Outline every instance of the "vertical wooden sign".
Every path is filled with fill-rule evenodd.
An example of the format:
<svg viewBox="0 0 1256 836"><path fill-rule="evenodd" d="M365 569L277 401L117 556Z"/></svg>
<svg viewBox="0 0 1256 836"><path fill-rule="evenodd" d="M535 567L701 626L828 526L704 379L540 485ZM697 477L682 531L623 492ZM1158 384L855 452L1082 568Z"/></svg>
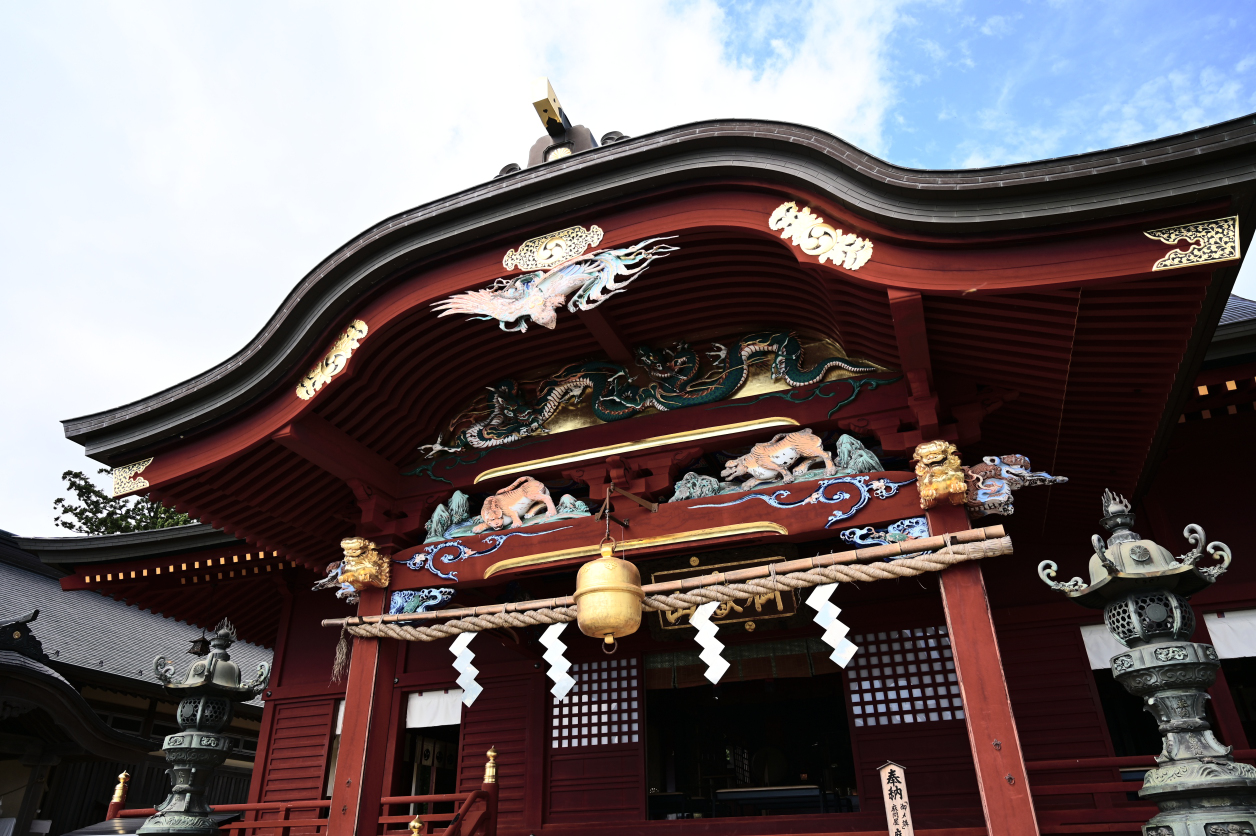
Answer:
<svg viewBox="0 0 1256 836"><path fill-rule="evenodd" d="M893 762L887 762L878 769L881 782L888 826L888 836L914 836L914 816L910 810L905 780L905 771L903 767Z"/></svg>

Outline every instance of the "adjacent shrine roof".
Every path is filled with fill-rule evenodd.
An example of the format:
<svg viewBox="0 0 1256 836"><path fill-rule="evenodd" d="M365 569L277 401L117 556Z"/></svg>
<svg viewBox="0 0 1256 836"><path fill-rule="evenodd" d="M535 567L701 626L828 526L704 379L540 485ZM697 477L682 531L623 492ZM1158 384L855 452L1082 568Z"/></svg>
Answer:
<svg viewBox="0 0 1256 836"><path fill-rule="evenodd" d="M42 564L34 555L44 556L43 546L51 544L51 555L65 563L71 541L77 541L84 555L114 548L111 557L95 559L125 560L130 556L153 553L139 550L140 541L172 543L171 528L132 534L59 538L20 538L0 530L0 623L37 609L41 612L31 629L53 662L157 685L151 665L158 655L183 655L189 641L200 634L199 627L87 590L63 590L58 581L62 571ZM259 662L271 662L272 650L240 640L231 648L231 657L245 670L255 670ZM130 540L130 554L119 549L114 539ZM214 533L209 526L185 526L181 529L194 528Z"/></svg>

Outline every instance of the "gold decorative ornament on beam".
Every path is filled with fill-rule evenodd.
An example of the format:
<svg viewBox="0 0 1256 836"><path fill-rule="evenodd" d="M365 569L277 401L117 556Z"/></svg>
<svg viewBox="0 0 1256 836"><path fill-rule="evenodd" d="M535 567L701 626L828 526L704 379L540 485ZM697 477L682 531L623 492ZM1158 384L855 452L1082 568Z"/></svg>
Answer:
<svg viewBox="0 0 1256 836"><path fill-rule="evenodd" d="M355 349L359 347L361 341L368 334L368 326L363 320L354 320L338 338L322 361L312 368L296 387L296 395L303 400L309 400L335 376L344 370Z"/></svg>
<svg viewBox="0 0 1256 836"><path fill-rule="evenodd" d="M503 258L502 264L505 269L544 270L569 259L582 255L591 247L596 247L602 240L604 233L600 227L593 225L586 230L583 226L575 226L526 240L518 249L510 249Z"/></svg>
<svg viewBox="0 0 1256 836"><path fill-rule="evenodd" d="M769 217L769 229L781 231L781 238L788 239L806 254L816 256L822 264L828 261L847 270L856 271L871 259L873 252L873 243L869 240L833 227L825 222L807 207L799 207L796 202L790 201L780 205Z"/></svg>
<svg viewBox="0 0 1256 836"><path fill-rule="evenodd" d="M150 482L138 475L153 462L155 458L151 457L140 461L112 469L111 473L112 479L112 497L118 497L150 486Z"/></svg>
<svg viewBox="0 0 1256 836"><path fill-rule="evenodd" d="M359 592L369 587L387 588L390 581L391 559L379 551L375 543L360 537L342 539L340 544L344 554L344 559L339 572L338 581L342 585L346 584Z"/></svg>
<svg viewBox="0 0 1256 836"><path fill-rule="evenodd" d="M773 522L758 521L679 532L653 537L623 540L615 545L620 552L689 542L702 541L752 533L764 533L788 535L788 528ZM591 545L507 559L493 564L484 572L484 579L506 570L538 565L599 554L600 546Z"/></svg>
<svg viewBox="0 0 1256 836"><path fill-rule="evenodd" d="M476 476L473 483L478 483L496 477L534 470L541 467L549 467L569 464L590 459L601 458L677 443L689 442L746 431L751 431L786 426L799 426L795 419L780 417L771 417L750 421L740 422L648 438L637 441L592 448L561 455L526 461L515 464L488 469Z"/></svg>
<svg viewBox="0 0 1256 836"><path fill-rule="evenodd" d="M955 444L942 440L935 440L917 445L912 457L914 463L921 508L926 511L942 504L964 505L968 491L966 479Z"/></svg>
<svg viewBox="0 0 1256 836"><path fill-rule="evenodd" d="M1238 259L1241 254L1238 220L1238 215L1214 220L1162 228L1143 232L1146 237L1176 247L1153 264L1152 271L1158 271ZM1185 251L1175 248L1183 241L1192 242Z"/></svg>

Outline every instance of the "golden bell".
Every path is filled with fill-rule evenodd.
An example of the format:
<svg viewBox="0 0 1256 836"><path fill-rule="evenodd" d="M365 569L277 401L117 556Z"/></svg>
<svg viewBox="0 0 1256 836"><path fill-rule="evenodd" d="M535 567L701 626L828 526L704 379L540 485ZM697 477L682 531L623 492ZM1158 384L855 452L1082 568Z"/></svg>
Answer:
<svg viewBox="0 0 1256 836"><path fill-rule="evenodd" d="M636 566L627 561L613 557L609 547L603 547L601 557L587 563L579 570L573 597L576 603L578 627L585 635L604 639L607 644L613 644L615 638L632 634L639 628L642 615L641 603L644 598L639 572Z"/></svg>

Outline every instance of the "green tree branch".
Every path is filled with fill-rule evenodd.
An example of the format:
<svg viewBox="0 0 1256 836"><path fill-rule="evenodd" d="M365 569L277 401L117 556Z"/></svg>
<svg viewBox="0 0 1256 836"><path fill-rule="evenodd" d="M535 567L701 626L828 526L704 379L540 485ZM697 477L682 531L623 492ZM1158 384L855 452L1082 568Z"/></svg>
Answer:
<svg viewBox="0 0 1256 836"><path fill-rule="evenodd" d="M80 534L110 534L157 529L188 524L193 522L187 514L180 513L152 500L142 497L113 498L100 489L81 471L68 470L61 475L69 490L77 501L77 505L65 498L54 499L54 509L58 512L53 521L58 526ZM97 471L102 474L111 473L107 467Z"/></svg>

